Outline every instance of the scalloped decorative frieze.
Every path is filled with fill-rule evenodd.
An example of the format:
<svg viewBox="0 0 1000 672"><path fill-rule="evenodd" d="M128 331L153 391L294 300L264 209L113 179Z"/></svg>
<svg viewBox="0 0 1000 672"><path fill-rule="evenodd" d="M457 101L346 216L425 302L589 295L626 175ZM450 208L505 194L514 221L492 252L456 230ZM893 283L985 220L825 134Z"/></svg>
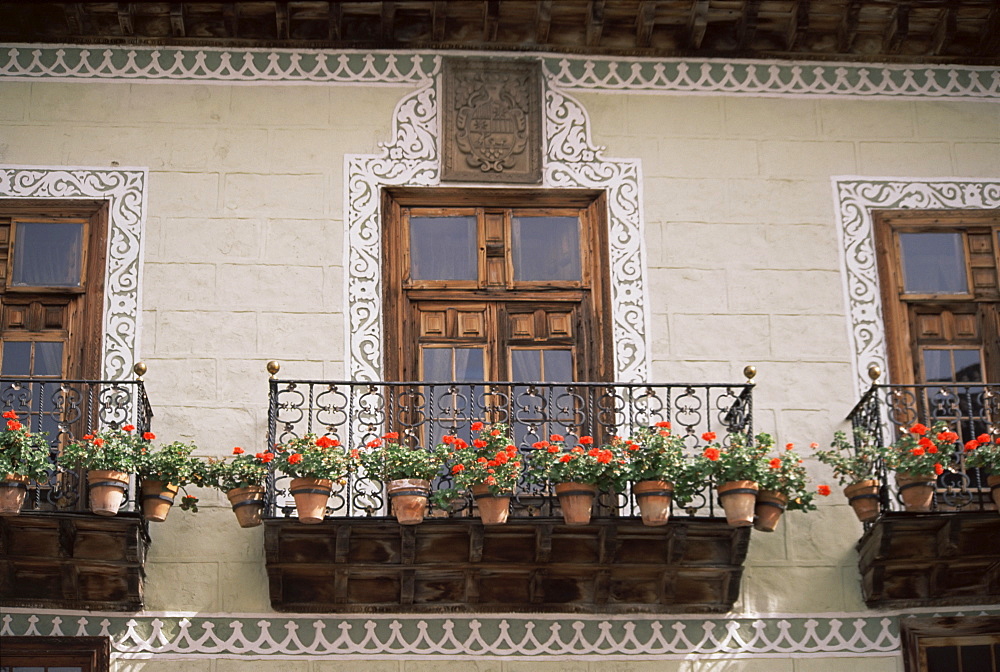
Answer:
<svg viewBox="0 0 1000 672"><path fill-rule="evenodd" d="M918 180L911 178L883 178L836 176L832 178L841 254L854 369L859 393L863 393L871 385L866 372L872 363L888 373L885 330L877 270L872 211L885 209L1000 209L1000 180L970 179L940 179Z"/></svg>
<svg viewBox="0 0 1000 672"><path fill-rule="evenodd" d="M776 616L665 617L638 615L623 617L581 616L561 614L529 616L481 615L422 616L364 615L329 617L316 615L147 613L137 614L56 611L9 608L0 619L0 636L110 636L114 658L163 660L197 658L276 659L295 657L310 659L528 658L540 660L591 659L680 659L695 656L704 659L858 656L898 656L900 619L918 615L953 616L1000 613L998 609L939 610L901 614L795 614Z"/></svg>
<svg viewBox="0 0 1000 672"><path fill-rule="evenodd" d="M108 202L107 263L105 286L103 328L103 377L107 380L120 380L130 376L138 347L141 290L140 286L143 232L146 213L148 171L143 168L76 168L58 167L0 167L0 198L49 199L55 200L94 199Z"/></svg>
<svg viewBox="0 0 1000 672"><path fill-rule="evenodd" d="M667 59L540 55L553 86L563 90L638 91L667 93L746 94L761 96L846 96L908 98L1000 99L1000 70L988 67L929 65L895 65L719 59ZM0 79L33 80L38 78L111 81L264 82L421 85L430 81L439 66L439 54L425 51L335 51L279 49L230 49L191 47L142 47L16 44L0 49Z"/></svg>
<svg viewBox="0 0 1000 672"><path fill-rule="evenodd" d="M439 125L436 87L429 83L402 99L394 112L392 141L382 145L380 154L345 156L345 210L347 217L345 256L348 277L345 286L345 302L348 307L346 329L349 357L349 377L356 380L381 380L384 347L382 321L380 188L388 186L430 186L440 184ZM602 147L594 146L589 133L589 119L582 105L568 96L551 88L546 90L544 118L543 186L553 188L596 188L608 191L610 239L610 264L616 380L630 382L647 381L650 369L645 337L649 320L644 282L643 238L641 212L641 167L639 161L606 159Z"/></svg>

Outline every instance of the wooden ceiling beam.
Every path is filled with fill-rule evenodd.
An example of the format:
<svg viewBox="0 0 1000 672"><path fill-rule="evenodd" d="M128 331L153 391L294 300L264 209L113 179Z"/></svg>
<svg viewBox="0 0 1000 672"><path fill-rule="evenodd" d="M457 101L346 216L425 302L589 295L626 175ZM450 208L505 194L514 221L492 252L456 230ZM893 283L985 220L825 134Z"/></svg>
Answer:
<svg viewBox="0 0 1000 672"><path fill-rule="evenodd" d="M587 20L586 27L586 45L589 47L595 47L599 45L603 31L605 10L605 0L591 0L588 4Z"/></svg>
<svg viewBox="0 0 1000 672"><path fill-rule="evenodd" d="M696 0L693 5L689 19L688 26L689 47L693 49L699 49L701 45L707 29L708 18L709 0Z"/></svg>
<svg viewBox="0 0 1000 672"><path fill-rule="evenodd" d="M433 4L431 9L432 15L432 39L437 42L443 41L446 33L447 7L447 3L443 0L436 0Z"/></svg>
<svg viewBox="0 0 1000 672"><path fill-rule="evenodd" d="M171 30L173 37L185 37L186 33L185 23L184 6L183 2L172 2L170 5L170 10Z"/></svg>
<svg viewBox="0 0 1000 672"><path fill-rule="evenodd" d="M929 53L936 56L947 50L957 31L957 5L953 5L941 10L937 24L935 28Z"/></svg>
<svg viewBox="0 0 1000 672"><path fill-rule="evenodd" d="M239 20L239 5L234 3L227 3L223 5L223 10L224 22L229 36L233 38L238 38Z"/></svg>
<svg viewBox="0 0 1000 672"><path fill-rule="evenodd" d="M123 36L129 37L134 35L134 13L135 7L134 3L128 2L119 2L117 10L120 28Z"/></svg>
<svg viewBox="0 0 1000 672"><path fill-rule="evenodd" d="M757 28L760 5L760 0L745 0L743 10L739 20L737 21L736 34L739 51L744 51L749 47L753 40Z"/></svg>
<svg viewBox="0 0 1000 672"><path fill-rule="evenodd" d="M339 41L342 37L342 5L336 1L332 0L328 2L328 39L331 41Z"/></svg>
<svg viewBox="0 0 1000 672"><path fill-rule="evenodd" d="M392 41L394 38L394 23L396 11L396 2L386 0L381 3L381 14L380 18L381 34L382 41Z"/></svg>
<svg viewBox="0 0 1000 672"><path fill-rule="evenodd" d="M909 3L904 2L896 5L892 11L883 37L883 52L889 54L897 54L909 31L909 16L911 7Z"/></svg>
<svg viewBox="0 0 1000 672"><path fill-rule="evenodd" d="M857 34L861 4L861 0L850 0L838 28L838 50L841 54L850 52Z"/></svg>
<svg viewBox="0 0 1000 672"><path fill-rule="evenodd" d="M657 2L653 0L643 0L640 4L636 19L636 47L646 47L650 46L652 32L655 25L655 19L657 6Z"/></svg>
<svg viewBox="0 0 1000 672"><path fill-rule="evenodd" d="M789 25L786 35L786 50L791 51L795 50L800 44L804 34L808 31L809 25L810 0L796 0L793 4L789 20Z"/></svg>
<svg viewBox="0 0 1000 672"><path fill-rule="evenodd" d="M278 39L288 39L290 31L289 28L289 13L287 0L279 0L275 2L275 16L276 34Z"/></svg>
<svg viewBox="0 0 1000 672"><path fill-rule="evenodd" d="M83 35L84 27L84 22L83 9L81 3L64 3L64 13L68 30L71 35Z"/></svg>
<svg viewBox="0 0 1000 672"><path fill-rule="evenodd" d="M499 23L499 14L500 0L484 0L484 8L483 41L490 43L495 42Z"/></svg>
<svg viewBox="0 0 1000 672"><path fill-rule="evenodd" d="M551 10L552 0L541 0L538 4L536 16L536 29L535 42L539 44L546 44L548 40L551 24Z"/></svg>

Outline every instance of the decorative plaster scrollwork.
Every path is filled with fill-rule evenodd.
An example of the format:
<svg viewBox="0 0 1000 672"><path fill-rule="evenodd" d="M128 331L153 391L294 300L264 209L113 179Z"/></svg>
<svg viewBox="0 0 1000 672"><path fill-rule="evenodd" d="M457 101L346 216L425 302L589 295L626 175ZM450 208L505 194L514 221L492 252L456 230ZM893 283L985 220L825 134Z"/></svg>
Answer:
<svg viewBox="0 0 1000 672"><path fill-rule="evenodd" d="M1000 181L975 179L919 180L908 178L841 177L832 178L845 282L845 296L848 308L854 370L860 393L871 385L866 373L870 364L875 364L888 372L885 330L878 282L872 211L879 209L1000 209Z"/></svg>
<svg viewBox="0 0 1000 672"><path fill-rule="evenodd" d="M0 198L22 198L64 200L71 199L93 199L107 201L109 208L107 238L108 242L105 284L103 331L103 377L108 380L119 380L130 376L138 347L138 325L141 312L140 271L148 173L146 169L68 168L38 167L0 167Z"/></svg>

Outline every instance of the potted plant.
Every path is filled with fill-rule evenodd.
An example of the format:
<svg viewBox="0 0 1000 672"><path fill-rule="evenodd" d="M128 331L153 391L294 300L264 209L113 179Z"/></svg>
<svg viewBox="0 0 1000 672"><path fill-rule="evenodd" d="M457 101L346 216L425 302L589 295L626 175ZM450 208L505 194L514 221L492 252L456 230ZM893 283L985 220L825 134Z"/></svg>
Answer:
<svg viewBox="0 0 1000 672"><path fill-rule="evenodd" d="M670 422L659 422L652 426L641 428L632 437L623 440L616 437L612 441L612 445L619 444L626 459L625 478L633 484L632 488L644 525L651 526L661 526L667 524L672 503L684 504L692 500L701 484L701 480L694 471L692 461L686 458L683 436L672 433Z"/></svg>
<svg viewBox="0 0 1000 672"><path fill-rule="evenodd" d="M755 505L754 529L765 532L773 532L780 521L782 514L787 510L811 511L817 509L812 500L816 493L808 489L808 476L802 459L794 450L794 445L790 443L785 445L785 452L767 461L767 468L761 471L758 482L759 489Z"/></svg>
<svg viewBox="0 0 1000 672"><path fill-rule="evenodd" d="M295 500L299 523L316 524L324 520L334 481L343 481L350 470L350 459L338 439L327 436L318 437L311 433L275 446L275 467L292 478L288 489Z"/></svg>
<svg viewBox="0 0 1000 672"><path fill-rule="evenodd" d="M449 470L456 485L460 490L469 489L476 504L483 524L489 525L506 523L508 516L510 499L521 473L521 461L516 447L511 443L508 426L502 423L488 426L481 422L473 422L470 428L472 432L478 432L478 436L472 440L471 445L460 438L449 435L443 437L440 450L450 451Z"/></svg>
<svg viewBox="0 0 1000 672"><path fill-rule="evenodd" d="M981 434L977 438L966 442L964 446L965 462L966 466L972 468L982 468L989 472L987 483L991 490L991 496L1000 511L1000 437L993 439L989 434Z"/></svg>
<svg viewBox="0 0 1000 672"><path fill-rule="evenodd" d="M395 515L399 524L410 525L421 523L426 514L431 480L440 473L446 457L445 453L435 448L422 449L401 443L397 432L389 432L366 443L364 449L360 451L358 460L367 475L384 483Z"/></svg>
<svg viewBox="0 0 1000 672"><path fill-rule="evenodd" d="M0 514L18 514L23 504L29 481L46 482L52 465L49 448L44 434L33 434L18 420L16 412L9 410L2 414L5 423L0 431Z"/></svg>
<svg viewBox="0 0 1000 672"><path fill-rule="evenodd" d="M182 488L186 494L182 497L180 509L197 512L197 497L187 494L186 486L190 484L200 484L205 479L205 463L191 454L197 447L193 444L174 442L155 449L146 441L144 445L140 444L135 459L136 472L141 480L141 499L143 515L148 521L163 522L174 502L177 492Z"/></svg>
<svg viewBox="0 0 1000 672"><path fill-rule="evenodd" d="M841 486L845 486L843 492L860 522L869 522L875 519L880 513L878 466L885 454L884 448L878 446L870 435L858 427L855 431L855 442L849 442L844 431L836 431L829 450L816 451L815 456L819 461L831 467Z"/></svg>
<svg viewBox="0 0 1000 672"><path fill-rule="evenodd" d="M66 446L58 459L60 464L86 469L89 489L90 510L97 515L115 516L126 496L131 474L136 473L136 458L142 448L148 448L148 442L156 437L151 431L138 434L133 424L101 430L95 434L88 434Z"/></svg>
<svg viewBox="0 0 1000 672"><path fill-rule="evenodd" d="M270 464L274 458L274 453L269 451L253 454L247 453L242 447L234 447L230 457L222 459L210 459L206 471L206 484L210 484L226 493L240 526L246 528L259 526L262 521L265 491L264 484L270 470Z"/></svg>
<svg viewBox="0 0 1000 672"><path fill-rule="evenodd" d="M592 511L593 501L599 491L620 489L625 481L626 474L625 467L626 461L619 446L611 445L595 448L593 437L581 436L574 447L566 446L564 435L552 434L548 441L540 441L533 444L533 450L528 454L526 476L530 481L541 484L552 483L559 500L564 520L567 525L589 525Z"/></svg>
<svg viewBox="0 0 1000 672"><path fill-rule="evenodd" d="M773 444L773 439L767 434L758 434L753 440L741 433L732 433L728 447L719 443L715 432L705 432L701 438L708 443L697 460L700 473L715 481L720 503L725 512L729 526L740 527L753 525L756 497L759 489L758 482L766 464L764 455Z"/></svg>
<svg viewBox="0 0 1000 672"><path fill-rule="evenodd" d="M929 511L933 501L936 477L951 468L943 466L942 461L950 463L959 438L958 434L950 430L944 421L938 421L931 428L919 423L903 429L900 438L886 450L885 459L887 466L896 472L896 480L901 500L906 511Z"/></svg>

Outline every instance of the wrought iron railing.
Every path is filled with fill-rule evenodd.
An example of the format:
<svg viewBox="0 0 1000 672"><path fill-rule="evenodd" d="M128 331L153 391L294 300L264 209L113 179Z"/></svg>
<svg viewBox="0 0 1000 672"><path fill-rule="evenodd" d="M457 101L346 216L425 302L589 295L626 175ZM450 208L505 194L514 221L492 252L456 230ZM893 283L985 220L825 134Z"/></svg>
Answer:
<svg viewBox="0 0 1000 672"><path fill-rule="evenodd" d="M943 421L959 436L953 453L942 457L941 464L950 468L937 478L931 510L944 511L970 511L994 508L984 470L966 467L966 454L962 447L966 441L984 434L1000 437L1000 387L977 383L957 384L947 383L910 385L873 384L847 417L855 433L855 446L865 440L880 446L890 445L917 422L930 427L936 422ZM881 485L879 498L883 511L903 511L899 489L889 476L887 466L880 459L875 467ZM878 370L870 372L874 380L878 376Z"/></svg>
<svg viewBox="0 0 1000 672"><path fill-rule="evenodd" d="M338 439L343 445L359 448L372 439L388 432L398 432L411 446L422 449L434 445L449 433L471 441L470 426L475 421L509 424L516 447L523 454L531 450L531 444L555 433L564 435L568 442L585 435L601 442L662 421L670 422L674 432L682 435L691 453L699 452L703 433L713 431L725 442L733 432L753 434L752 382L733 384L582 383L481 382L458 383L279 380L271 378L267 447L310 432ZM353 474L333 492L327 516L387 516L383 483ZM512 504L513 516L552 516L556 502L550 487L528 484L522 476ZM285 476L272 473L268 487L268 516L285 518L294 512ZM605 515L635 516L634 499L627 493L603 493L597 509ZM716 505L708 488L684 510L689 515L714 515ZM466 515L471 508L471 502L451 506L452 515ZM443 472L431 487L438 489L450 487L450 478Z"/></svg>
<svg viewBox="0 0 1000 672"><path fill-rule="evenodd" d="M99 430L131 424L141 433L149 430L153 413L141 379L125 381L3 377L0 381L0 410L16 412L20 421L28 426L31 432L45 432L50 448L51 471L45 483L31 482L22 510L51 511L78 511L87 509L85 473L56 465L56 457L64 446L75 439ZM127 500L122 510L134 510L134 481L127 494ZM137 366L137 373L145 371L145 367Z"/></svg>

